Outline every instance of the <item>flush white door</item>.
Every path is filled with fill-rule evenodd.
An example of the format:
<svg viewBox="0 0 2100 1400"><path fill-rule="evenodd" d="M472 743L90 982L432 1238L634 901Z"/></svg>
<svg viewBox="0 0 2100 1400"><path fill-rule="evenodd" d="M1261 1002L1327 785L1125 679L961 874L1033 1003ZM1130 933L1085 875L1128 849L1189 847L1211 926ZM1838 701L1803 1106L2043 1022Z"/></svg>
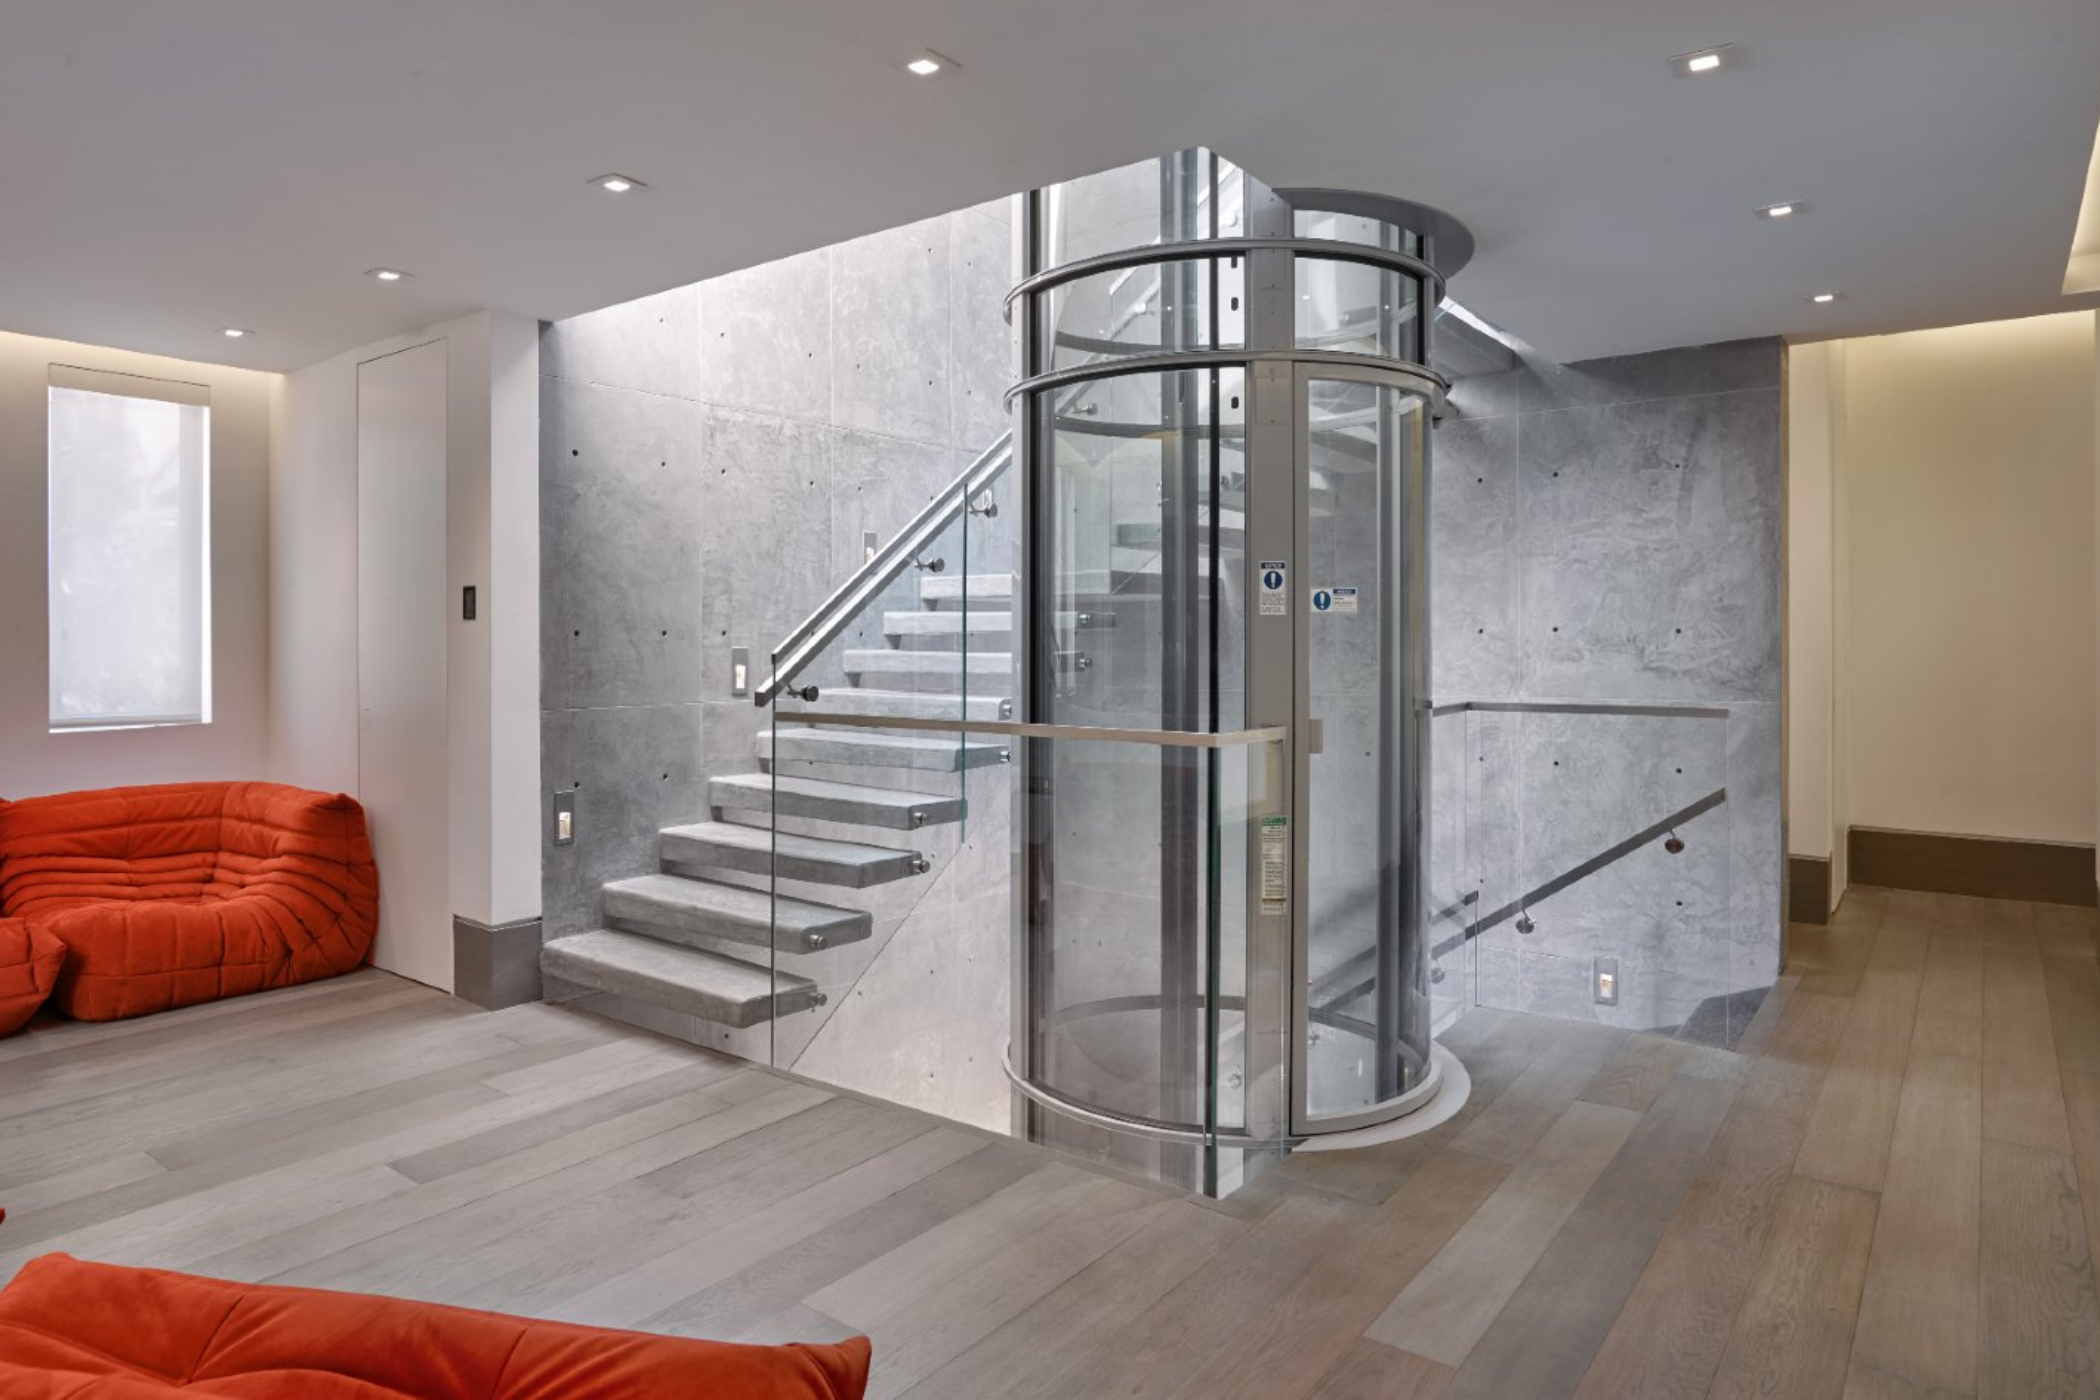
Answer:
<svg viewBox="0 0 2100 1400"><path fill-rule="evenodd" d="M453 985L451 912L448 883L446 343L441 339L360 364L358 375L359 796L367 811L381 882L381 922L373 959L378 966L450 992Z"/></svg>

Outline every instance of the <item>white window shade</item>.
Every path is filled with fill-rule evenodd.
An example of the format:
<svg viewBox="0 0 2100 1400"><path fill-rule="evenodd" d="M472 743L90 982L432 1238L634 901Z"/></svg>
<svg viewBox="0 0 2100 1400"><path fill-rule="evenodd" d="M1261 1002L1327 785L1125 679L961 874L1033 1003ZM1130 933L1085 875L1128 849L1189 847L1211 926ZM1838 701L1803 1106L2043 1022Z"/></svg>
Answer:
<svg viewBox="0 0 2100 1400"><path fill-rule="evenodd" d="M48 390L48 567L50 727L58 730L205 723L210 720L209 473L208 391L198 386L53 366Z"/></svg>

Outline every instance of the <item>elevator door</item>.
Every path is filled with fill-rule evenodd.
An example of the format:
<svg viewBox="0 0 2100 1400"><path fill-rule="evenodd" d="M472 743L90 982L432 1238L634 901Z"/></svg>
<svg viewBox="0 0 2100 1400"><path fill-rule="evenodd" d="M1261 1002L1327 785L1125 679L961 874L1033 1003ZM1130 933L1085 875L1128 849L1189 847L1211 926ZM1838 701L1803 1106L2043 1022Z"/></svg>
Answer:
<svg viewBox="0 0 2100 1400"><path fill-rule="evenodd" d="M1298 381L1299 626L1297 635L1300 846L1296 863L1301 1046L1300 1126L1337 1126L1422 1088L1430 1062L1421 878L1421 784L1427 761L1427 683L1425 475L1428 405L1415 388L1320 367L1302 367Z"/></svg>

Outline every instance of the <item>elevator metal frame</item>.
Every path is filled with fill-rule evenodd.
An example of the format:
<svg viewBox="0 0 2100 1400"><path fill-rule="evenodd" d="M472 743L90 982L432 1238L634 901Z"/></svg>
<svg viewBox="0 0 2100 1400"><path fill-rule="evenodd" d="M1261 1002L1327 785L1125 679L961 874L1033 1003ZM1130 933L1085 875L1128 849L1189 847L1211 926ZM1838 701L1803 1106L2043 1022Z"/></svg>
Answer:
<svg viewBox="0 0 2100 1400"><path fill-rule="evenodd" d="M1428 763L1428 427L1405 480L1391 455L1399 424L1379 432L1380 470L1399 488L1405 515L1381 533L1381 578L1397 580L1401 606L1379 614L1401 636L1383 651L1381 694L1401 699L1383 707L1380 753L1407 755L1379 773L1379 849L1395 857L1381 866L1376 929L1376 1101L1361 1110L1315 1115L1309 1107L1311 897L1310 822L1315 745L1308 612L1312 385L1329 381L1388 388L1419 401L1421 420L1441 418L1447 383L1431 369L1431 329L1446 277L1471 257L1472 237L1447 214L1405 201L1338 190L1271 190L1246 178L1242 235L1226 237L1212 197L1206 227L1165 228L1157 242L1049 266L1043 241L1045 191L1018 197L1014 254L1022 277L1008 299L1016 346L1012 444L1021 484L1013 647L1019 660L1020 725L1049 716L1059 667L1055 638L1040 623L1036 586L1052 575L1043 416L1056 411L1058 391L1111 377L1234 368L1243 371L1245 482L1242 575L1246 671L1240 729L1223 730L1217 687L1200 660L1219 656L1220 607L1207 608L1210 636L1168 630L1162 662L1161 731L1178 731L1162 751L1163 852L1160 1023L1162 1085L1180 1086L1158 1122L1077 1103L1037 1076L1046 1025L1032 1011L1034 990L1049 985L1051 948L1030 930L1050 927L1049 880L1032 858L1029 832L1050 740L1025 740L1016 751L1014 1034L1007 1054L1022 1117L1043 1112L1192 1151L1203 1142L1250 1148L1389 1121L1422 1106L1438 1089L1438 1061L1426 1053L1403 1073L1400 1000L1427 977L1422 824ZM1243 1124L1219 1124L1215 1090L1186 1059L1194 1021L1221 1014L1215 955L1203 986L1191 951L1202 934L1217 948L1218 891L1201 898L1195 768L1252 734L1284 730L1291 850L1287 914L1267 915L1249 888ZM1090 276L1159 264L1163 320L1181 318L1171 349L1052 369L1043 337L1048 293ZM1415 288L1411 357L1299 347L1296 264L1299 257L1368 266L1409 279ZM1179 590L1204 552L1219 568L1219 455L1211 451L1209 540L1191 511L1162 521L1162 617L1194 616ZM1160 161L1162 218L1197 218L1193 187L1219 188L1219 157L1197 150ZM1245 260L1243 344L1198 346L1197 325L1220 329L1217 269L1227 259ZM1368 218L1387 228L1384 246L1297 234L1299 211ZM1279 617L1257 609L1260 563L1290 561L1289 607ZM1182 486L1200 469L1182 430ZM1400 326L1380 324L1376 344L1390 350ZM1217 433L1216 374L1204 421ZM1162 499L1185 503L1200 493L1180 488ZM1259 853L1248 851L1248 881L1258 880Z"/></svg>

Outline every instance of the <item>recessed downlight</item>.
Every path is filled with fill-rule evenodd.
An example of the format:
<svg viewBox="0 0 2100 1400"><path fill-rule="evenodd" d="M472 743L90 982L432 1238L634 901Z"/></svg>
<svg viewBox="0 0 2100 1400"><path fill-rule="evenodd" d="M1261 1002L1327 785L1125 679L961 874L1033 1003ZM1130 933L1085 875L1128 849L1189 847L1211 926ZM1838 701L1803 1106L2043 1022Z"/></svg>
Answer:
<svg viewBox="0 0 2100 1400"><path fill-rule="evenodd" d="M1680 77L1704 76L1731 66L1741 57L1735 45L1723 44L1671 57L1669 62L1674 74Z"/></svg>
<svg viewBox="0 0 2100 1400"><path fill-rule="evenodd" d="M226 327L221 329L221 334L230 339L239 339L246 338L252 334L249 330L235 327Z"/></svg>
<svg viewBox="0 0 2100 1400"><path fill-rule="evenodd" d="M1841 293L1826 291L1812 294L1807 298L1812 304L1827 305L1840 299Z"/></svg>
<svg viewBox="0 0 2100 1400"><path fill-rule="evenodd" d="M368 270L366 275L373 280L384 283L397 283L405 280L411 275L399 269L387 267L377 267Z"/></svg>
<svg viewBox="0 0 2100 1400"><path fill-rule="evenodd" d="M1758 218L1769 220L1780 220L1795 217L1806 212L1808 205L1803 201L1788 201L1761 207L1756 212Z"/></svg>
<svg viewBox="0 0 2100 1400"><path fill-rule="evenodd" d="M959 67L951 58L931 50L923 50L905 60L902 66L907 73L920 78L930 78Z"/></svg>
<svg viewBox="0 0 2100 1400"><path fill-rule="evenodd" d="M626 194L643 190L648 187L645 182L628 175L615 172L594 177L589 183L608 193L617 194Z"/></svg>

